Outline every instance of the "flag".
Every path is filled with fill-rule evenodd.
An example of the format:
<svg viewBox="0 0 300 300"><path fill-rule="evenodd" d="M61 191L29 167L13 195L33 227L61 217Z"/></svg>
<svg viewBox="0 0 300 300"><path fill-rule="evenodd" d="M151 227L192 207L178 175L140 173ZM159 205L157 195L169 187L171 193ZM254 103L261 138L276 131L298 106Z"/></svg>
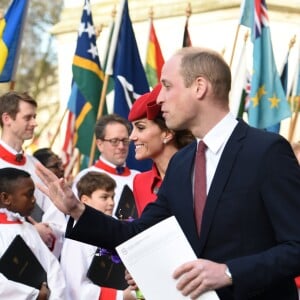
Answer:
<svg viewBox="0 0 300 300"><path fill-rule="evenodd" d="M75 143L81 154L88 156L90 155L94 133L94 126L96 122L104 75L101 69L96 43L96 37L89 0L85 0L78 35L77 44L72 66L73 79L72 92L76 96L71 96L70 100L74 100L69 105L73 107L70 110L74 113L76 118L75 125L76 128Z"/></svg>
<svg viewBox="0 0 300 300"><path fill-rule="evenodd" d="M186 20L184 30L183 42L182 47L188 47L192 46L192 44L188 28L189 17L187 17Z"/></svg>
<svg viewBox="0 0 300 300"><path fill-rule="evenodd" d="M251 100L248 112L249 125L263 129L276 124L287 117L291 116L291 111L283 88L280 79L276 66L273 53L267 8L265 0L248 0L246 7L253 10L253 17L251 25L251 37L253 44L253 72L251 82L251 89L250 96Z"/></svg>
<svg viewBox="0 0 300 300"><path fill-rule="evenodd" d="M121 12L121 20L119 28L115 27L115 32L118 32L116 49L111 49L112 53L114 51L113 70L113 74L115 85L114 112L126 118L128 117L128 114L133 102L141 95L149 91L149 87L139 53L133 29L128 9L128 2L125 0L123 8Z"/></svg>
<svg viewBox="0 0 300 300"><path fill-rule="evenodd" d="M287 92L288 88L288 66L289 50L284 64L280 78L281 83L286 96L287 98L288 96ZM279 122L275 124L266 128L267 131L278 133L280 132L280 122Z"/></svg>
<svg viewBox="0 0 300 300"><path fill-rule="evenodd" d="M75 116L71 111L67 111L67 119L65 135L65 139L63 144L61 156L64 167L65 169L67 166L70 162L73 155L74 147L73 140L74 142L75 126Z"/></svg>
<svg viewBox="0 0 300 300"><path fill-rule="evenodd" d="M245 26L251 28L252 26L254 15L254 10L253 1L256 1L254 0L242 0L241 5L241 10L240 17L241 15L239 22L240 24Z"/></svg>
<svg viewBox="0 0 300 300"><path fill-rule="evenodd" d="M72 82L71 93L68 102L67 107L68 111L67 112L67 118L65 135L65 139L63 144L62 151L61 155L64 166L66 169L69 164L73 155L75 146L75 138L76 128L75 124L76 118L76 103L81 100L77 99L79 95L78 88L75 82L74 81Z"/></svg>
<svg viewBox="0 0 300 300"><path fill-rule="evenodd" d="M149 91L149 87L144 69L140 57L128 9L128 0L122 0L116 21L110 49L106 71L106 74L112 74L115 85L115 91L113 110L116 113L127 119L133 102L141 95ZM137 161L134 156L135 152L134 147L131 143L127 160L128 166L142 171L147 170L151 167L151 160L141 161Z"/></svg>
<svg viewBox="0 0 300 300"><path fill-rule="evenodd" d="M0 82L6 82L13 81L15 75L21 43L27 11L29 0L13 0L4 17L0 21Z"/></svg>
<svg viewBox="0 0 300 300"><path fill-rule="evenodd" d="M164 59L161 50L156 34L152 18L150 21L150 29L148 45L147 52L145 69L147 78L149 83L151 87L153 87L160 81L161 71L162 67L164 63Z"/></svg>

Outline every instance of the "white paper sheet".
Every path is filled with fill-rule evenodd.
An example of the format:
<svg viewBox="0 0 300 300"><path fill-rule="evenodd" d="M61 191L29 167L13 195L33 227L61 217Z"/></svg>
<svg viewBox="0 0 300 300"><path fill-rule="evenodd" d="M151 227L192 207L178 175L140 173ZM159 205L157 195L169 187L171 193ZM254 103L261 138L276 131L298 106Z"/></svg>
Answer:
<svg viewBox="0 0 300 300"><path fill-rule="evenodd" d="M172 277L173 273L177 267L186 262L196 260L196 256L186 238L175 217L174 216L164 220L116 247L118 253L126 267L132 276L147 300L160 300L170 299L174 300L189 299L181 294L176 288L177 281ZM197 299L201 300L214 300L219 299L216 293L213 291L204 294Z"/></svg>

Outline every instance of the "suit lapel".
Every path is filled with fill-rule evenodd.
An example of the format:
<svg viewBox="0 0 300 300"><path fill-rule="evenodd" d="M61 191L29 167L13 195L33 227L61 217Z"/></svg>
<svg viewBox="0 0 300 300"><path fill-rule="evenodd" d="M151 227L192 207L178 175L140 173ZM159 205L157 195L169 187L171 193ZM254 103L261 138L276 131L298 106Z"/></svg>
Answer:
<svg viewBox="0 0 300 300"><path fill-rule="evenodd" d="M201 231L200 236L199 254L203 251L207 238L213 219L216 207L228 180L229 177L239 151L242 145L242 140L244 139L248 126L241 120L237 125L227 143L224 149L222 154L218 165L208 194L203 216Z"/></svg>

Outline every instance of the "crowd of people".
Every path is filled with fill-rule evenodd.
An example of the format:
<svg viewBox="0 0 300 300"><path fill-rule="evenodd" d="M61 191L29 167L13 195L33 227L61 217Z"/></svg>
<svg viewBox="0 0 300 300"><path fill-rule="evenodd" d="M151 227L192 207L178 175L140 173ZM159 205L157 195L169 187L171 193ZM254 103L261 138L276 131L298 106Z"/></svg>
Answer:
<svg viewBox="0 0 300 300"><path fill-rule="evenodd" d="M36 121L37 102L27 93L9 92L0 96L0 123L2 130L0 145L0 258L17 235L21 235L48 274L38 289L10 279L0 270L0 298L74 300L78 299L123 300L143 299L142 293L129 273L124 274L127 283L124 289L102 286L92 280L88 274L95 257L105 252L115 257L114 249L117 245L142 231L171 216L175 216L197 257L195 261L188 261L174 270L173 277L179 294L195 300L207 291L215 290L221 300L267 299L278 300L298 300L297 277L300 273L300 227L297 222L300 211L300 151L299 142L292 145L280 135L253 128L240 119L235 119L229 110L229 95L231 84L231 75L229 66L217 52L204 48L188 47L177 51L164 65L160 82L152 91L141 96L134 102L127 119L112 113L101 117L96 121L94 133L99 156L93 165L79 172L71 184L64 179L64 170L60 157L49 148L43 148L30 155L23 150L24 141L33 137ZM135 219L124 220L122 214L117 208L125 189L132 191L137 212ZM137 160L151 159L153 163L151 170L143 172L129 168L126 164L130 142L135 145L135 156ZM155 278L155 274L150 274L148 278Z"/></svg>

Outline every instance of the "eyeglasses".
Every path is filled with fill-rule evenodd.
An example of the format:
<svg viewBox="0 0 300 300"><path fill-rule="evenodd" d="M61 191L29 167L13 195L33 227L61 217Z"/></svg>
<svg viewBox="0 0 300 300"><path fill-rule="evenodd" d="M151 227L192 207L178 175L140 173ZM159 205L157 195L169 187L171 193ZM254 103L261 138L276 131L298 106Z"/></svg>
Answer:
<svg viewBox="0 0 300 300"><path fill-rule="evenodd" d="M108 142L114 147L118 146L120 142L122 142L124 146L128 146L130 142L130 139L128 138L121 139L115 138L111 138L113 139L100 139L107 142Z"/></svg>

